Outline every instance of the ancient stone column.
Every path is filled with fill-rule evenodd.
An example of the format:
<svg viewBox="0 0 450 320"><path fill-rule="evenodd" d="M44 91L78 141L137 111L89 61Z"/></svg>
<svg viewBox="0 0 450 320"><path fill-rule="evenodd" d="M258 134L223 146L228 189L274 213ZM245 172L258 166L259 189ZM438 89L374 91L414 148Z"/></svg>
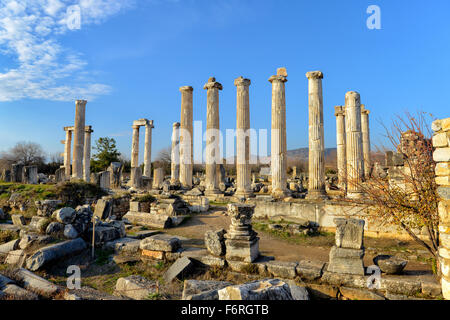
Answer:
<svg viewBox="0 0 450 320"><path fill-rule="evenodd" d="M364 170L361 124L361 112L360 97L359 93L351 91L346 93L345 98L346 146L347 174L347 197L352 198L358 198L362 197L361 184L363 180Z"/></svg>
<svg viewBox="0 0 450 320"><path fill-rule="evenodd" d="M83 170L83 177L86 182L90 182L90 170L91 150L91 134L93 131L91 126L86 126L85 131L84 149Z"/></svg>
<svg viewBox="0 0 450 320"><path fill-rule="evenodd" d="M180 167L179 150L179 130L180 124L179 122L175 122L174 124L173 122L172 142L171 153L171 178L170 183L173 184L178 184L179 182Z"/></svg>
<svg viewBox="0 0 450 320"><path fill-rule="evenodd" d="M148 120L150 121L146 121L145 128L146 128L145 135L144 156L144 170L143 175L150 178L151 176L151 155L152 135L152 129L154 128L153 124L153 120Z"/></svg>
<svg viewBox="0 0 450 320"><path fill-rule="evenodd" d="M131 158L131 169L130 182L131 186L136 187L140 187L140 185L139 181L141 180L142 176L142 172L139 166L139 131L140 125L136 125L134 123L132 127L133 129L132 143Z"/></svg>
<svg viewBox="0 0 450 320"><path fill-rule="evenodd" d="M338 182L339 188L345 191L346 189L346 144L345 121L345 107L341 106L335 106L336 126L337 153Z"/></svg>
<svg viewBox="0 0 450 320"><path fill-rule="evenodd" d="M369 119L369 115L370 111L366 109L364 105L361 105L361 123L362 139L363 147L364 169L364 176L367 180L369 178L371 170L370 151L370 140Z"/></svg>
<svg viewBox="0 0 450 320"><path fill-rule="evenodd" d="M237 104L236 147L237 153L236 162L237 182L235 196L240 197L252 197L253 195L251 184L251 169L249 164L250 158L250 131L249 96L249 88L251 81L241 76L235 79L234 84L237 88Z"/></svg>
<svg viewBox="0 0 450 320"><path fill-rule="evenodd" d="M308 80L309 122L309 171L308 190L307 199L315 199L326 198L325 183L324 143L323 109L322 80L324 74L320 71L314 71L306 73Z"/></svg>
<svg viewBox="0 0 450 320"><path fill-rule="evenodd" d="M219 90L222 90L222 85L218 82L216 82L214 77L211 77L204 86L207 91L207 120L206 143L206 183L205 194L217 194L221 193L219 189L219 182L217 176L217 165L220 164L220 138L219 107Z"/></svg>
<svg viewBox="0 0 450 320"><path fill-rule="evenodd" d="M65 133L66 131L66 136L64 148L64 164L65 176L70 178L71 174L71 151L72 137L72 133L73 127L64 127Z"/></svg>
<svg viewBox="0 0 450 320"><path fill-rule="evenodd" d="M162 168L155 168L154 170L152 188L155 189L159 189L164 181L164 169Z"/></svg>
<svg viewBox="0 0 450 320"><path fill-rule="evenodd" d="M268 81L272 83L272 109L271 132L271 160L272 182L272 196L275 198L282 198L290 195L290 192L287 188L287 164L286 131L286 113L285 90L285 83L287 80L287 73L285 68L279 68L276 75L270 77Z"/></svg>
<svg viewBox="0 0 450 320"><path fill-rule="evenodd" d="M184 86L179 89L182 95L181 100L181 110L180 133L180 182L183 188L188 188L189 190L192 186L193 170L193 88L190 86Z"/></svg>
<svg viewBox="0 0 450 320"><path fill-rule="evenodd" d="M87 100L76 100L75 120L74 125L74 146L73 150L72 173L72 179L83 179L83 157L84 147L85 125L85 111Z"/></svg>

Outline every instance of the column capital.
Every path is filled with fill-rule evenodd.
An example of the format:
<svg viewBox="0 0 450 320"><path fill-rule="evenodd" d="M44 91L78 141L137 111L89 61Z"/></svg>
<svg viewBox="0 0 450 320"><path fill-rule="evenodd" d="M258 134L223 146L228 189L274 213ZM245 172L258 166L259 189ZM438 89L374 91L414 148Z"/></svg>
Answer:
<svg viewBox="0 0 450 320"><path fill-rule="evenodd" d="M140 126L141 125L137 125L133 124L132 127L134 129L135 129L139 130Z"/></svg>
<svg viewBox="0 0 450 320"><path fill-rule="evenodd" d="M370 111L367 109L366 109L364 104L361 104L361 114L365 114L366 115L370 114Z"/></svg>
<svg viewBox="0 0 450 320"><path fill-rule="evenodd" d="M217 88L218 90L222 90L222 88L223 88L221 83L214 81L216 80L215 77L210 77L212 78L209 78L207 83L204 85L203 89L207 89Z"/></svg>
<svg viewBox="0 0 450 320"><path fill-rule="evenodd" d="M153 129L154 127L154 121L152 120L147 120L146 124L145 125L145 126Z"/></svg>
<svg viewBox="0 0 450 320"><path fill-rule="evenodd" d="M179 128L180 127L180 123L178 122L174 122L173 124L173 128Z"/></svg>
<svg viewBox="0 0 450 320"><path fill-rule="evenodd" d="M250 86L251 82L250 79L242 78L244 77L240 76L234 80L234 85L237 86Z"/></svg>
<svg viewBox="0 0 450 320"><path fill-rule="evenodd" d="M306 76L309 80L314 79L322 79L323 77L323 73L320 71L311 71L306 73Z"/></svg>
<svg viewBox="0 0 450 320"><path fill-rule="evenodd" d="M191 86L183 86L179 88L180 93L181 92L188 91L192 92L193 91L193 87Z"/></svg>
<svg viewBox="0 0 450 320"><path fill-rule="evenodd" d="M66 126L62 128L64 129L62 130L67 131L74 131L74 127L72 126Z"/></svg>
<svg viewBox="0 0 450 320"><path fill-rule="evenodd" d="M267 80L272 83L273 81L278 82L283 82L283 83L288 81L286 76L280 75L274 75L272 76Z"/></svg>
<svg viewBox="0 0 450 320"><path fill-rule="evenodd" d="M85 128L85 132L87 133L91 133L95 131L93 129L92 131L92 126L88 125L90 126L86 126Z"/></svg>
<svg viewBox="0 0 450 320"><path fill-rule="evenodd" d="M350 91L346 93L345 96L346 99L351 99L360 100L360 94L358 92L354 91Z"/></svg>
<svg viewBox="0 0 450 320"><path fill-rule="evenodd" d="M87 101L88 100L77 100L75 101L76 105L86 105Z"/></svg>
<svg viewBox="0 0 450 320"><path fill-rule="evenodd" d="M336 106L334 107L335 109L335 116L345 116L345 106Z"/></svg>

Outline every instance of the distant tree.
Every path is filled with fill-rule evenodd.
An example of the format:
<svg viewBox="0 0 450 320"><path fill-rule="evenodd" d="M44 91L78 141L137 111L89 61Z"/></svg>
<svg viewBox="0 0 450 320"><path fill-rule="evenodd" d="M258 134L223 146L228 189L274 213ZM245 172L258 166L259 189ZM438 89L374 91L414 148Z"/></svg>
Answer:
<svg viewBox="0 0 450 320"><path fill-rule="evenodd" d="M120 162L120 157L121 153L117 150L116 143L115 139L106 137L100 137L96 142L96 144L93 149L97 151L93 156L91 160L91 172L98 172L107 169L111 162Z"/></svg>
<svg viewBox="0 0 450 320"><path fill-rule="evenodd" d="M54 174L56 170L62 166L64 161L64 159L59 152L51 154L48 158L50 158L49 159L47 163L43 163L38 166L38 172L46 174Z"/></svg>
<svg viewBox="0 0 450 320"><path fill-rule="evenodd" d="M25 165L39 165L44 163L46 158L45 153L40 145L36 143L32 142L27 142L21 141L23 142L19 142L7 152L2 153L2 159L3 159L12 163L19 163Z"/></svg>
<svg viewBox="0 0 450 320"><path fill-rule="evenodd" d="M153 164L153 168L163 168L166 175L170 173L171 165L171 146L165 148L160 150Z"/></svg>

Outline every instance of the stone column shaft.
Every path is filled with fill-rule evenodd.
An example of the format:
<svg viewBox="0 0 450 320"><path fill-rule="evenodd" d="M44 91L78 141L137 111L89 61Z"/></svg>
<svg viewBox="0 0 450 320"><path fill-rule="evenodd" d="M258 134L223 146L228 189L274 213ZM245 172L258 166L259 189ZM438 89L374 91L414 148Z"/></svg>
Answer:
<svg viewBox="0 0 450 320"><path fill-rule="evenodd" d="M206 187L205 194L220 194L219 185L219 181L217 177L217 165L220 164L220 137L219 106L219 90L222 90L222 85L214 80L216 79L212 77L208 81L203 88L207 90L207 116L206 149Z"/></svg>
<svg viewBox="0 0 450 320"><path fill-rule="evenodd" d="M65 129L66 133L65 145L64 154L64 165L65 175L68 179L71 175L71 154L72 134L72 130L68 129Z"/></svg>
<svg viewBox="0 0 450 320"><path fill-rule="evenodd" d="M83 158L84 146L85 124L85 111L87 100L76 100L75 120L74 127L74 146L73 150L72 173L72 178L77 179L83 179Z"/></svg>
<svg viewBox="0 0 450 320"><path fill-rule="evenodd" d="M313 199L323 198L326 197L325 186L325 172L324 149L324 135L323 112L323 105L322 82L323 74L319 71L313 71L306 74L309 83L308 90L309 112L309 169L308 192L308 198Z"/></svg>
<svg viewBox="0 0 450 320"><path fill-rule="evenodd" d="M286 112L285 89L285 83L287 80L287 74L285 68L279 68L276 75L270 77L268 81L272 83L272 109L271 132L271 161L272 183L272 196L276 198L282 198L288 196L290 193L287 187L287 175L286 171L287 167L286 127Z"/></svg>
<svg viewBox="0 0 450 320"><path fill-rule="evenodd" d="M363 150L361 126L361 112L360 97L359 93L351 91L346 93L345 99L346 145L347 175L347 196L350 198L358 198L362 196L362 192L360 186L363 180L364 172Z"/></svg>
<svg viewBox="0 0 450 320"><path fill-rule="evenodd" d="M237 187L235 195L239 197L250 197L254 195L251 188L251 169L249 164L250 158L250 137L249 133L250 125L249 96L249 87L251 83L250 79L246 79L241 76L234 80L234 84L237 88L237 93L236 104L237 110L236 123L236 145L237 155L236 159Z"/></svg>
<svg viewBox="0 0 450 320"><path fill-rule="evenodd" d="M341 190L346 190L346 138L345 121L345 107L341 106L335 106L336 125L336 129L337 151L337 159L338 179L338 183Z"/></svg>
<svg viewBox="0 0 450 320"><path fill-rule="evenodd" d="M134 125L132 126L133 130L132 141L131 160L131 166L132 168L140 166L139 165L139 132L140 126L136 125Z"/></svg>
<svg viewBox="0 0 450 320"><path fill-rule="evenodd" d="M153 123L153 121L148 121L146 125L145 126L146 130L145 131L145 135L144 156L144 170L143 175L150 178L151 176L151 155L152 135L152 129L154 128Z"/></svg>
<svg viewBox="0 0 450 320"><path fill-rule="evenodd" d="M171 178L170 182L171 184L175 184L179 183L179 171L180 167L179 150L179 130L180 124L179 122L175 122L174 124L173 122L172 142L171 153Z"/></svg>
<svg viewBox="0 0 450 320"><path fill-rule="evenodd" d="M83 165L83 178L86 182L90 182L90 170L91 150L91 134L93 131L89 125L85 130L84 152Z"/></svg>
<svg viewBox="0 0 450 320"><path fill-rule="evenodd" d="M181 93L181 109L180 132L180 182L184 188L192 188L193 168L193 88L190 86L184 86L179 89Z"/></svg>
<svg viewBox="0 0 450 320"><path fill-rule="evenodd" d="M370 175L371 170L370 151L370 140L369 119L369 115L370 111L366 109L364 105L361 105L361 123L362 139L363 147L364 169L364 175L365 179L368 179Z"/></svg>

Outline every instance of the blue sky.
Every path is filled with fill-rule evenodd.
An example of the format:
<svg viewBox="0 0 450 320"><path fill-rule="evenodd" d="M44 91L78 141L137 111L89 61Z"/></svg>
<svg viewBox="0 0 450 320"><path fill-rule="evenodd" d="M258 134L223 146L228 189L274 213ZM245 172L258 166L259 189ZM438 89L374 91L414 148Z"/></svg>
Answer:
<svg viewBox="0 0 450 320"><path fill-rule="evenodd" d="M63 152L64 127L74 122L74 98L87 99L86 123L94 128L93 139L106 136L115 137L120 151L130 157L132 121L139 118L154 119L152 156L154 160L159 150L170 145L172 123L180 120L180 86L189 85L194 86L194 120L206 121L206 91L202 87L212 75L224 86L220 96L220 128L236 128L236 89L233 82L239 75L251 79L250 94L251 127L270 129L271 86L267 79L280 67L287 67L288 79L286 85L288 150L308 146L308 101L306 71L318 70L323 72L325 147L334 147L336 143L334 106L344 104L345 92L352 90L361 93L361 100L371 112L370 125L373 148L383 141L383 130L378 120L387 121L406 110L424 110L439 118L449 117L450 31L450 2L446 0L423 1L391 0L304 1L300 0L177 0L38 0L34 1L2 0L0 7L0 151L10 148L18 141L31 141L40 143L48 153ZM80 30L70 30L63 25L67 5L80 5L82 21ZM378 5L381 10L381 30L369 30L366 25L368 5ZM141 144L142 152L144 135L142 131Z"/></svg>

